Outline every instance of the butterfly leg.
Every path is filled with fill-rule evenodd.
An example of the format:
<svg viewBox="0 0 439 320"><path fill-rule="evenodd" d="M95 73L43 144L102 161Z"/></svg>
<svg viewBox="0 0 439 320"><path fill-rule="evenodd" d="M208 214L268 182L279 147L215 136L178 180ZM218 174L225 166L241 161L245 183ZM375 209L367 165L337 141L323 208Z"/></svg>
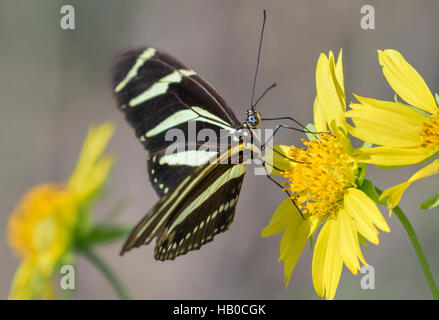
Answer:
<svg viewBox="0 0 439 320"><path fill-rule="evenodd" d="M285 190L283 186L277 181L272 177L268 170L266 166L267 164L274 168L274 169L282 172L283 170L280 169L270 164L264 160L262 160L262 167L264 168L266 175L266 177L283 191L285 192L292 202L295 207L298 211L303 219L305 219L302 212L292 197L291 199L291 195L288 190Z"/></svg>
<svg viewBox="0 0 439 320"><path fill-rule="evenodd" d="M305 128L305 130L299 129L291 126L280 124L278 124L274 129L272 135L262 144L261 149L262 150L264 150L267 143L270 142L280 129L283 128L287 129L304 133L312 134L315 138L317 138L316 135L319 132L313 132Z"/></svg>
<svg viewBox="0 0 439 320"><path fill-rule="evenodd" d="M272 135L264 144L262 147L263 150L265 148L265 144L273 139L274 135L278 132L280 128L284 128L296 131L313 135L313 137L317 139L319 137L315 136L320 133L328 133L326 132L314 132L310 130L305 126L298 121L291 117L290 117L284 116L286 117L267 118L263 118L260 120L265 121L274 121L285 120L289 120L300 126L303 129L300 129L290 126L280 124L276 126Z"/></svg>
<svg viewBox="0 0 439 320"><path fill-rule="evenodd" d="M265 121L274 121L285 120L289 120L300 126L303 130L303 132L312 133L310 134L314 133L312 132L305 126L301 123L295 119L291 117L285 116L281 117L269 118L263 118L260 120Z"/></svg>

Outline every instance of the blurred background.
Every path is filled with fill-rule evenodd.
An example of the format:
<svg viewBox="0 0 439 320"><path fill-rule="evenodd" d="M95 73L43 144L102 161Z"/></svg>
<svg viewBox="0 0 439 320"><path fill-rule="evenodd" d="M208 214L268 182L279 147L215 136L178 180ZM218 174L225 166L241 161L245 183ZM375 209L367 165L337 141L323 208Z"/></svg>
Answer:
<svg viewBox="0 0 439 320"><path fill-rule="evenodd" d="M105 198L97 205L96 216L97 222L126 194L131 201L117 221L133 226L158 199L148 182L145 166L146 154L113 101L110 82L110 68L114 57L119 51L133 47L152 45L167 51L195 70L218 89L240 119L249 105L263 10L268 13L257 92L261 92L275 80L279 85L259 104L265 117L292 116L303 123L313 122L312 109L315 92L315 68L319 53L343 49L345 81L348 101L353 100L352 93L392 100L393 93L380 72L376 50L388 48L399 50L419 71L434 93L439 87L439 42L435 35L439 27L439 1L295 1L289 0L267 1L242 0L205 1L201 0L121 1L99 0L49 1L1 0L0 5L0 155L0 298L7 298L9 287L19 261L7 245L5 229L8 217L23 193L33 186L46 181L64 182L71 173L89 126L107 121L115 122L117 129L107 151L117 157L114 173ZM280 236L261 239L260 233L284 195L263 176L254 176L251 169L245 178L235 219L229 231L199 250L165 263L153 260L153 245L134 250L122 257L118 255L121 243L100 248L98 252L120 276L135 299L316 299L311 276L312 254L305 250L300 258L289 287L284 289L282 264L278 262ZM389 219L386 208L381 208L391 228L391 234L381 234L379 246L370 245L363 249L367 262L375 268L375 290L362 290L360 286L361 275L356 277L344 268L336 299L431 299L420 265L406 235L395 215ZM439 179L434 177L415 184L406 193L401 205L414 225L434 273L439 281L439 210L423 211L418 208L420 203L438 191ZM101 274L84 259L79 257L77 267L77 299L115 299L116 295ZM411 167L390 171L370 168L367 176L380 187L385 188L406 180L417 168ZM61 30L60 25L60 7L71 3L76 11L76 30ZM361 7L367 3L375 8L375 30L361 30ZM279 136L275 143L291 144L300 141L301 136L288 132Z"/></svg>

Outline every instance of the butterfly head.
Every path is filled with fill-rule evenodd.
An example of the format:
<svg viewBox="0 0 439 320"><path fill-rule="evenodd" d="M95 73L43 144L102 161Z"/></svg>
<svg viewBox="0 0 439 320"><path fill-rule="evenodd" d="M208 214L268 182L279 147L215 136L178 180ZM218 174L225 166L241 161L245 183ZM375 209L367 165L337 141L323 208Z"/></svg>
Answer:
<svg viewBox="0 0 439 320"><path fill-rule="evenodd" d="M258 127L261 121L261 117L259 112L255 109L257 108L251 108L247 110L246 115L246 119L244 123L244 125L248 127L249 128L254 129Z"/></svg>

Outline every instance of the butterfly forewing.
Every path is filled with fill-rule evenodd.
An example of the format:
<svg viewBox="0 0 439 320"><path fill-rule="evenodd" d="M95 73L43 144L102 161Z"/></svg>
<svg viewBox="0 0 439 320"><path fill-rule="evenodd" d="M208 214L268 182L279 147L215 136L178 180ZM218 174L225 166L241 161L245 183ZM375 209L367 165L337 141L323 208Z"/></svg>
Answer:
<svg viewBox="0 0 439 320"><path fill-rule="evenodd" d="M133 128L137 137L149 152L148 163L148 171L152 185L159 196L163 195L165 190L170 190L185 176L190 172L206 158L206 153L191 152L173 157L187 160L185 161L173 161L167 166L161 167L157 165L153 159L165 164L167 159L160 159L169 146L174 143L170 129L179 129L185 136L189 138L188 121L194 122L197 132L206 128L214 130L219 138L221 129L227 129L231 131L240 124L236 117L215 89L193 71L171 56L154 48L149 47L126 52L119 55L113 69L113 87L118 106L124 113L127 120ZM194 139L185 139L184 146L178 150L198 149L199 145L194 147L187 144Z"/></svg>

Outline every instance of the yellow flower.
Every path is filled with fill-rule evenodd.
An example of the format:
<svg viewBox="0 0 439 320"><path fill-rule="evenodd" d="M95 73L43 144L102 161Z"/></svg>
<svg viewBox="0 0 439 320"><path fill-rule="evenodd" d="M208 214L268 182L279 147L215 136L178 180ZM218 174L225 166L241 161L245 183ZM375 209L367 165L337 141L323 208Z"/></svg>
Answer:
<svg viewBox="0 0 439 320"><path fill-rule="evenodd" d="M360 263L367 264L360 249L359 240L360 235L375 245L379 243L377 228L389 233L389 227L375 204L358 186L358 177L361 165L354 155L349 139L346 134L347 126L344 116L346 106L343 79L342 56L341 51L336 64L332 52L328 56L321 54L317 64L316 77L317 94L314 105L314 119L316 131L321 133L313 135L309 141L303 141L305 149L295 147L279 146L274 147L284 156L274 154L274 164L284 172L274 171L289 180L284 187L291 192L291 197L284 200L275 211L269 223L261 234L265 237L284 232L281 240L279 260L284 262L284 273L287 285L301 253L307 241L315 234L318 227L322 226L314 248L312 267L312 274L314 286L318 295L327 299L334 298L341 274L343 264L355 275L360 269ZM292 199L302 211L303 218L293 204Z"/></svg>
<svg viewBox="0 0 439 320"><path fill-rule="evenodd" d="M356 96L360 103L350 103L351 110L347 112L346 116L351 118L355 126L349 128L349 132L355 137L380 146L371 148L362 148L355 151L360 160L368 163L386 166L401 166L419 163L430 158L439 153L439 110L434 97L424 80L419 74L403 57L400 53L394 50L378 50L379 61L388 82L393 89L407 104L396 101L384 101ZM391 209L398 204L404 191L415 181L439 173L439 158L410 177L408 181L393 187L384 191L381 197L388 197L388 205Z"/></svg>
<svg viewBox="0 0 439 320"><path fill-rule="evenodd" d="M71 262L71 255L78 227L81 218L81 213L86 212L89 205L106 180L112 165L112 159L101 155L114 130L112 125L108 123L91 129L85 141L75 170L66 184L58 185L49 183L36 186L26 193L14 211L9 218L8 233L9 244L16 254L23 259L14 277L10 292L9 299L55 299L54 280L56 269L61 263Z"/></svg>

